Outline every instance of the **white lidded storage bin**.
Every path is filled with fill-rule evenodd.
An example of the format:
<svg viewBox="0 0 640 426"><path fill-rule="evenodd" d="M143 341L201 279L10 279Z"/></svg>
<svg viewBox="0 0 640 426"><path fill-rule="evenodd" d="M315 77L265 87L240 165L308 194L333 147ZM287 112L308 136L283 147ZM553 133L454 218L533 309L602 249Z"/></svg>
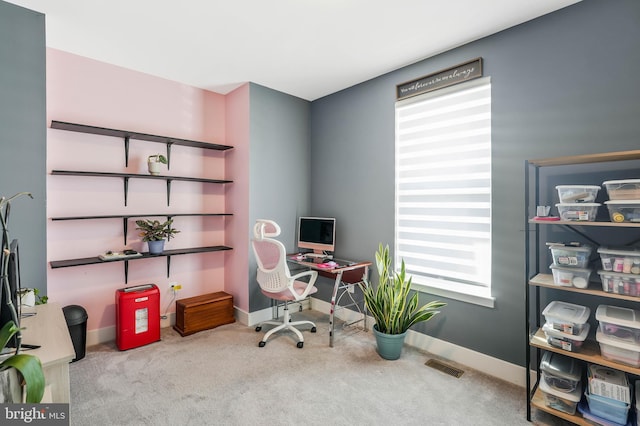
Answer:
<svg viewBox="0 0 640 426"><path fill-rule="evenodd" d="M560 219L566 221L595 221L596 219L598 208L601 204L597 203L560 203L556 205Z"/></svg>
<svg viewBox="0 0 640 426"><path fill-rule="evenodd" d="M587 245L567 245L560 243L547 243L552 254L553 262L554 265L564 267L583 268L587 268L592 251L592 247Z"/></svg>
<svg viewBox="0 0 640 426"><path fill-rule="evenodd" d="M558 185L556 188L558 192L560 203L575 203L594 202L601 187L592 185Z"/></svg>
<svg viewBox="0 0 640 426"><path fill-rule="evenodd" d="M602 357L608 360L632 366L637 368L640 367L640 344L636 343L631 343L614 338L604 334L599 329L596 333L596 339L599 344Z"/></svg>
<svg viewBox="0 0 640 426"><path fill-rule="evenodd" d="M622 222L640 222L640 200L614 200L610 201L605 201L609 214L611 222L621 223Z"/></svg>
<svg viewBox="0 0 640 426"><path fill-rule="evenodd" d="M590 276L592 272L591 269L576 268L551 265L550 268L551 269L555 285L559 286L583 288L588 288Z"/></svg>
<svg viewBox="0 0 640 426"><path fill-rule="evenodd" d="M551 387L544 381L540 381L539 388L543 393L545 405L556 410L572 415L575 414L576 407L581 398L582 392L582 382L579 382L577 388L571 392L561 392Z"/></svg>
<svg viewBox="0 0 640 426"><path fill-rule="evenodd" d="M599 322L599 328L601 332L611 338L634 344L640 341L640 311L622 307L603 305L599 305L596 311L596 318Z"/></svg>
<svg viewBox="0 0 640 426"><path fill-rule="evenodd" d="M591 326L587 323L582 327L582 332L578 335L570 334L559 331L553 328L549 323L545 323L542 328L543 331L547 339L547 343L552 346L561 349L572 352L579 352L584 343L584 342L588 335Z"/></svg>
<svg viewBox="0 0 640 426"><path fill-rule="evenodd" d="M540 364L540 369L542 372L542 377L548 386L560 392L572 392L576 390L581 381L583 373L583 367L577 360L554 352L546 351L542 357Z"/></svg>
<svg viewBox="0 0 640 426"><path fill-rule="evenodd" d="M545 307L542 313L545 317L546 322L554 330L569 334L580 335L585 327L590 315L590 309L584 306L558 301L553 301Z"/></svg>
<svg viewBox="0 0 640 426"><path fill-rule="evenodd" d="M607 194L610 200L640 200L640 179L626 179L624 180L613 180L602 182L607 191Z"/></svg>
<svg viewBox="0 0 640 426"><path fill-rule="evenodd" d="M601 279L603 292L604 291L609 293L622 294L635 297L640 297L640 275L619 273L604 271L597 271Z"/></svg>
<svg viewBox="0 0 640 426"><path fill-rule="evenodd" d="M605 247L600 247L597 251L601 259L603 270L615 272L640 275L640 251L627 249L617 249Z"/></svg>

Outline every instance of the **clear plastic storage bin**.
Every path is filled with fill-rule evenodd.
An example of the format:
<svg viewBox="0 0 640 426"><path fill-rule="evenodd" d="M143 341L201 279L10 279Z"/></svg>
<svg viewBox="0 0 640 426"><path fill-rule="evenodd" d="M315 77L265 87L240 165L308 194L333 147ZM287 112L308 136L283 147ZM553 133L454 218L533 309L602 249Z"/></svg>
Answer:
<svg viewBox="0 0 640 426"><path fill-rule="evenodd" d="M600 247L597 251L600 256L603 270L621 273L634 274L640 275L640 251L636 250L620 249L615 249L604 247Z"/></svg>
<svg viewBox="0 0 640 426"><path fill-rule="evenodd" d="M557 244L549 244L549 248L552 254L553 264L557 266L581 268L587 268L593 248L587 245L580 246Z"/></svg>
<svg viewBox="0 0 640 426"><path fill-rule="evenodd" d="M602 204L596 203L560 203L556 205L560 219L566 221L595 221L598 211L598 207Z"/></svg>
<svg viewBox="0 0 640 426"><path fill-rule="evenodd" d="M555 285L559 286L583 288L587 288L589 283L590 276L592 272L591 269L574 268L550 265Z"/></svg>
<svg viewBox="0 0 640 426"><path fill-rule="evenodd" d="M582 333L589 318L591 312L589 307L558 301L553 301L545 307L542 313L545 317L546 323L554 330L569 334L578 335Z"/></svg>
<svg viewBox="0 0 640 426"><path fill-rule="evenodd" d="M603 292L604 291L609 293L622 294L635 297L640 297L640 275L619 273L606 271L597 271L601 279Z"/></svg>
<svg viewBox="0 0 640 426"><path fill-rule="evenodd" d="M594 202L601 187L600 186L586 185L558 185L556 188L558 192L560 203L575 203Z"/></svg>
<svg viewBox="0 0 640 426"><path fill-rule="evenodd" d="M584 342L588 335L590 327L588 323L584 325L580 334L579 335L564 333L553 328L549 323L545 323L542 329L547 339L547 343L551 346L571 352L579 352L584 343Z"/></svg>
<svg viewBox="0 0 640 426"><path fill-rule="evenodd" d="M608 209L611 222L621 223L622 222L640 222L640 200L615 200L613 201L606 201L605 204Z"/></svg>
<svg viewBox="0 0 640 426"><path fill-rule="evenodd" d="M614 306L604 305L599 305L596 311L596 318L599 322L599 328L602 333L609 337L619 340L634 344L640 341L640 312L632 309Z"/></svg>
<svg viewBox="0 0 640 426"><path fill-rule="evenodd" d="M607 191L608 198L611 200L640 200L640 179L627 179L625 180L615 180L603 182L603 184Z"/></svg>
<svg viewBox="0 0 640 426"><path fill-rule="evenodd" d="M580 382L577 388L571 392L562 392L552 388L545 381L541 381L539 387L542 392L544 397L545 405L556 410L572 415L575 414L576 407L581 398L582 392L582 383Z"/></svg>
<svg viewBox="0 0 640 426"><path fill-rule="evenodd" d="M542 377L548 386L560 392L572 392L576 390L581 381L583 373L583 369L580 363L575 359L556 353L546 351L542 357L540 364L540 369L542 372Z"/></svg>
<svg viewBox="0 0 640 426"><path fill-rule="evenodd" d="M640 367L640 344L636 343L631 343L613 338L604 334L599 329L596 333L596 339L600 347L602 357L608 360L632 366L637 368Z"/></svg>
<svg viewBox="0 0 640 426"><path fill-rule="evenodd" d="M630 404L596 395L592 395L587 390L585 394L591 414L601 418L624 426L627 423L630 406Z"/></svg>

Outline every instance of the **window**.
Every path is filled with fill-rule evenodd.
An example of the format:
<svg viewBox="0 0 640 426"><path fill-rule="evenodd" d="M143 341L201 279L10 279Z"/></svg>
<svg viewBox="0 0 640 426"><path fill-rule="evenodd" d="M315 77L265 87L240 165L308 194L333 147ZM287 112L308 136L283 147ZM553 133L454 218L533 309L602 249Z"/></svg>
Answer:
<svg viewBox="0 0 640 426"><path fill-rule="evenodd" d="M482 78L397 102L396 107L396 187L395 210L395 264L398 269L401 261L405 261L407 273L413 277L414 287L433 294L493 307L491 292L491 86L489 78Z"/></svg>

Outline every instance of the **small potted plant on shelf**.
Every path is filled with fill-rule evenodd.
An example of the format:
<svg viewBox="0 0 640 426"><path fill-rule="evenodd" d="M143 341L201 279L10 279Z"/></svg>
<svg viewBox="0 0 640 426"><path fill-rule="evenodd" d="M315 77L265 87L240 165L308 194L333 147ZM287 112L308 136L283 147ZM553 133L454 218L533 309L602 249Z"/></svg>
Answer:
<svg viewBox="0 0 640 426"><path fill-rule="evenodd" d="M440 311L437 310L447 304L443 302L432 301L420 307L417 292L410 296L412 278L406 276L404 259L402 260L400 272L394 272L392 268L388 245L383 247L381 243L375 255L377 269L379 276L379 283L375 285L367 279L360 284L367 309L375 321L373 331L376 338L378 354L385 359L394 360L400 357L405 338L409 328L417 323L429 320Z"/></svg>
<svg viewBox="0 0 640 426"><path fill-rule="evenodd" d="M44 393L45 383L45 379L43 370L40 359L36 356L19 353L19 350L8 348L6 347L9 341L19 330L13 321L7 321L0 331L0 349L2 349L0 357L0 394L1 402L5 404L10 403L22 403L23 383L26 387L26 403L39 403L42 399Z"/></svg>
<svg viewBox="0 0 640 426"><path fill-rule="evenodd" d="M150 254L159 254L163 252L165 240L169 239L174 235L180 231L172 227L173 219L170 219L164 222L161 222L157 220L145 219L140 220L136 220L137 229L141 231L139 235L141 236L143 241L148 243L149 251Z"/></svg>
<svg viewBox="0 0 640 426"><path fill-rule="evenodd" d="M168 164L167 158L164 155L158 154L148 156L148 170L151 175L160 175L160 168L161 168L160 164Z"/></svg>

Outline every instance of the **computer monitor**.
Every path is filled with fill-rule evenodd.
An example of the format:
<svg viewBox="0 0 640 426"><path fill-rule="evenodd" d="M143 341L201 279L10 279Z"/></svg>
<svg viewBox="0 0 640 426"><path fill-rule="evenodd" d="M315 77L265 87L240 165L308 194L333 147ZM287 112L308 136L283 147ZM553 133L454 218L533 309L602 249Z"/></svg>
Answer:
<svg viewBox="0 0 640 426"><path fill-rule="evenodd" d="M326 254L325 252L335 252L335 218L305 217L300 217L298 225L298 240L297 244L299 249L312 249L314 254L321 255Z"/></svg>

